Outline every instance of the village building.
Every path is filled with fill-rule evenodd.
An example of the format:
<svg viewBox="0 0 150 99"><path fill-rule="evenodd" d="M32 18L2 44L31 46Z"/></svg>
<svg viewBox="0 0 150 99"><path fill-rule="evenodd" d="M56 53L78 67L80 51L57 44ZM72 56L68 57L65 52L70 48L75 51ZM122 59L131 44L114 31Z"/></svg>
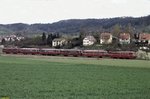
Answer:
<svg viewBox="0 0 150 99"><path fill-rule="evenodd" d="M67 40L64 38L55 38L52 42L52 46L54 47L66 45L67 44Z"/></svg>
<svg viewBox="0 0 150 99"><path fill-rule="evenodd" d="M0 41L1 43L2 39L5 39L6 42L10 42L11 40L11 42L15 41L19 41L25 38L22 36L10 35L6 35L8 36L0 36Z"/></svg>
<svg viewBox="0 0 150 99"><path fill-rule="evenodd" d="M119 43L122 44L130 44L130 42L131 38L129 33L121 33L119 37Z"/></svg>
<svg viewBox="0 0 150 99"><path fill-rule="evenodd" d="M19 36L21 37L16 37L16 40L19 41L25 39L25 37Z"/></svg>
<svg viewBox="0 0 150 99"><path fill-rule="evenodd" d="M144 33L140 33L139 36L139 41L138 42L142 44L146 44L150 45L150 34Z"/></svg>
<svg viewBox="0 0 150 99"><path fill-rule="evenodd" d="M86 36L83 40L83 46L88 46L93 45L96 41L96 39L92 36Z"/></svg>
<svg viewBox="0 0 150 99"><path fill-rule="evenodd" d="M100 38L100 44L111 44L112 42L112 34L110 33L101 33Z"/></svg>

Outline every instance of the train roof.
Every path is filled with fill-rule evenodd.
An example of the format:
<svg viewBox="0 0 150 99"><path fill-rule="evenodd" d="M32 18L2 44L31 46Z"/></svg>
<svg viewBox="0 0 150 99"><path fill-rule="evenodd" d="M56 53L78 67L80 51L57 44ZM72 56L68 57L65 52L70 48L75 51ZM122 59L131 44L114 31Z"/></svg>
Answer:
<svg viewBox="0 0 150 99"><path fill-rule="evenodd" d="M39 50L50 50L48 51L52 50L50 51L55 50L59 50L61 49L56 49L46 48L42 48Z"/></svg>
<svg viewBox="0 0 150 99"><path fill-rule="evenodd" d="M84 52L108 52L105 50L84 50Z"/></svg>
<svg viewBox="0 0 150 99"><path fill-rule="evenodd" d="M133 51L109 51L112 53L136 53Z"/></svg>

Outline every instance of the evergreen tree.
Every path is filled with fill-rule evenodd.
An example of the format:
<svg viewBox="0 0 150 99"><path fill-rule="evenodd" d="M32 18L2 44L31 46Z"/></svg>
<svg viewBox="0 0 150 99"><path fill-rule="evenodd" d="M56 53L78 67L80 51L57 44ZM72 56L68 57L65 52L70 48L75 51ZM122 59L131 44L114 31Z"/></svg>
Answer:
<svg viewBox="0 0 150 99"><path fill-rule="evenodd" d="M42 37L42 41L45 46L46 43L46 35L43 31Z"/></svg>
<svg viewBox="0 0 150 99"><path fill-rule="evenodd" d="M49 33L47 40L47 44L51 46L52 46L52 39L53 41L52 36L54 35L50 34Z"/></svg>
<svg viewBox="0 0 150 99"><path fill-rule="evenodd" d="M42 37L42 41L45 41L46 39L46 35L43 31Z"/></svg>
<svg viewBox="0 0 150 99"><path fill-rule="evenodd" d="M85 32L80 32L79 36L79 40L80 44L78 45L83 45L84 33Z"/></svg>
<svg viewBox="0 0 150 99"><path fill-rule="evenodd" d="M1 45L5 45L6 43L5 39L3 38L1 42Z"/></svg>

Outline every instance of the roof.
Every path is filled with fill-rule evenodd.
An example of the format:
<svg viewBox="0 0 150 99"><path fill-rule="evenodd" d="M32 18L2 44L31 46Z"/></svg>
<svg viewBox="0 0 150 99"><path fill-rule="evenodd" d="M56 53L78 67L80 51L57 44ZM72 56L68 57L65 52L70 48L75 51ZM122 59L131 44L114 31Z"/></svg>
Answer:
<svg viewBox="0 0 150 99"><path fill-rule="evenodd" d="M67 40L65 38L56 38L52 41L58 41Z"/></svg>
<svg viewBox="0 0 150 99"><path fill-rule="evenodd" d="M120 39L125 40L126 39L130 39L130 34L128 33L121 33L119 37Z"/></svg>
<svg viewBox="0 0 150 99"><path fill-rule="evenodd" d="M92 36L87 36L83 39L89 39L87 40L94 41L95 43L96 39Z"/></svg>
<svg viewBox="0 0 150 99"><path fill-rule="evenodd" d="M111 38L110 37L113 35L110 33L101 33L101 34L100 38L103 39L107 40Z"/></svg>
<svg viewBox="0 0 150 99"><path fill-rule="evenodd" d="M108 51L102 50L84 50L84 52L106 52Z"/></svg>
<svg viewBox="0 0 150 99"><path fill-rule="evenodd" d="M150 40L150 34L144 33L140 33L139 38L139 40Z"/></svg>

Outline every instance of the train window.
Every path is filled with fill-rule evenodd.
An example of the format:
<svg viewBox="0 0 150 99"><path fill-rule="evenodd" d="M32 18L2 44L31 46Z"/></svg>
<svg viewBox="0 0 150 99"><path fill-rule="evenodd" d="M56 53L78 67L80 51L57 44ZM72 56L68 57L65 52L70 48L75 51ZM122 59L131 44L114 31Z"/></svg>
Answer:
<svg viewBox="0 0 150 99"><path fill-rule="evenodd" d="M41 52L45 52L45 50L41 50Z"/></svg>
<svg viewBox="0 0 150 99"><path fill-rule="evenodd" d="M129 55L132 55L134 53L129 53Z"/></svg>

